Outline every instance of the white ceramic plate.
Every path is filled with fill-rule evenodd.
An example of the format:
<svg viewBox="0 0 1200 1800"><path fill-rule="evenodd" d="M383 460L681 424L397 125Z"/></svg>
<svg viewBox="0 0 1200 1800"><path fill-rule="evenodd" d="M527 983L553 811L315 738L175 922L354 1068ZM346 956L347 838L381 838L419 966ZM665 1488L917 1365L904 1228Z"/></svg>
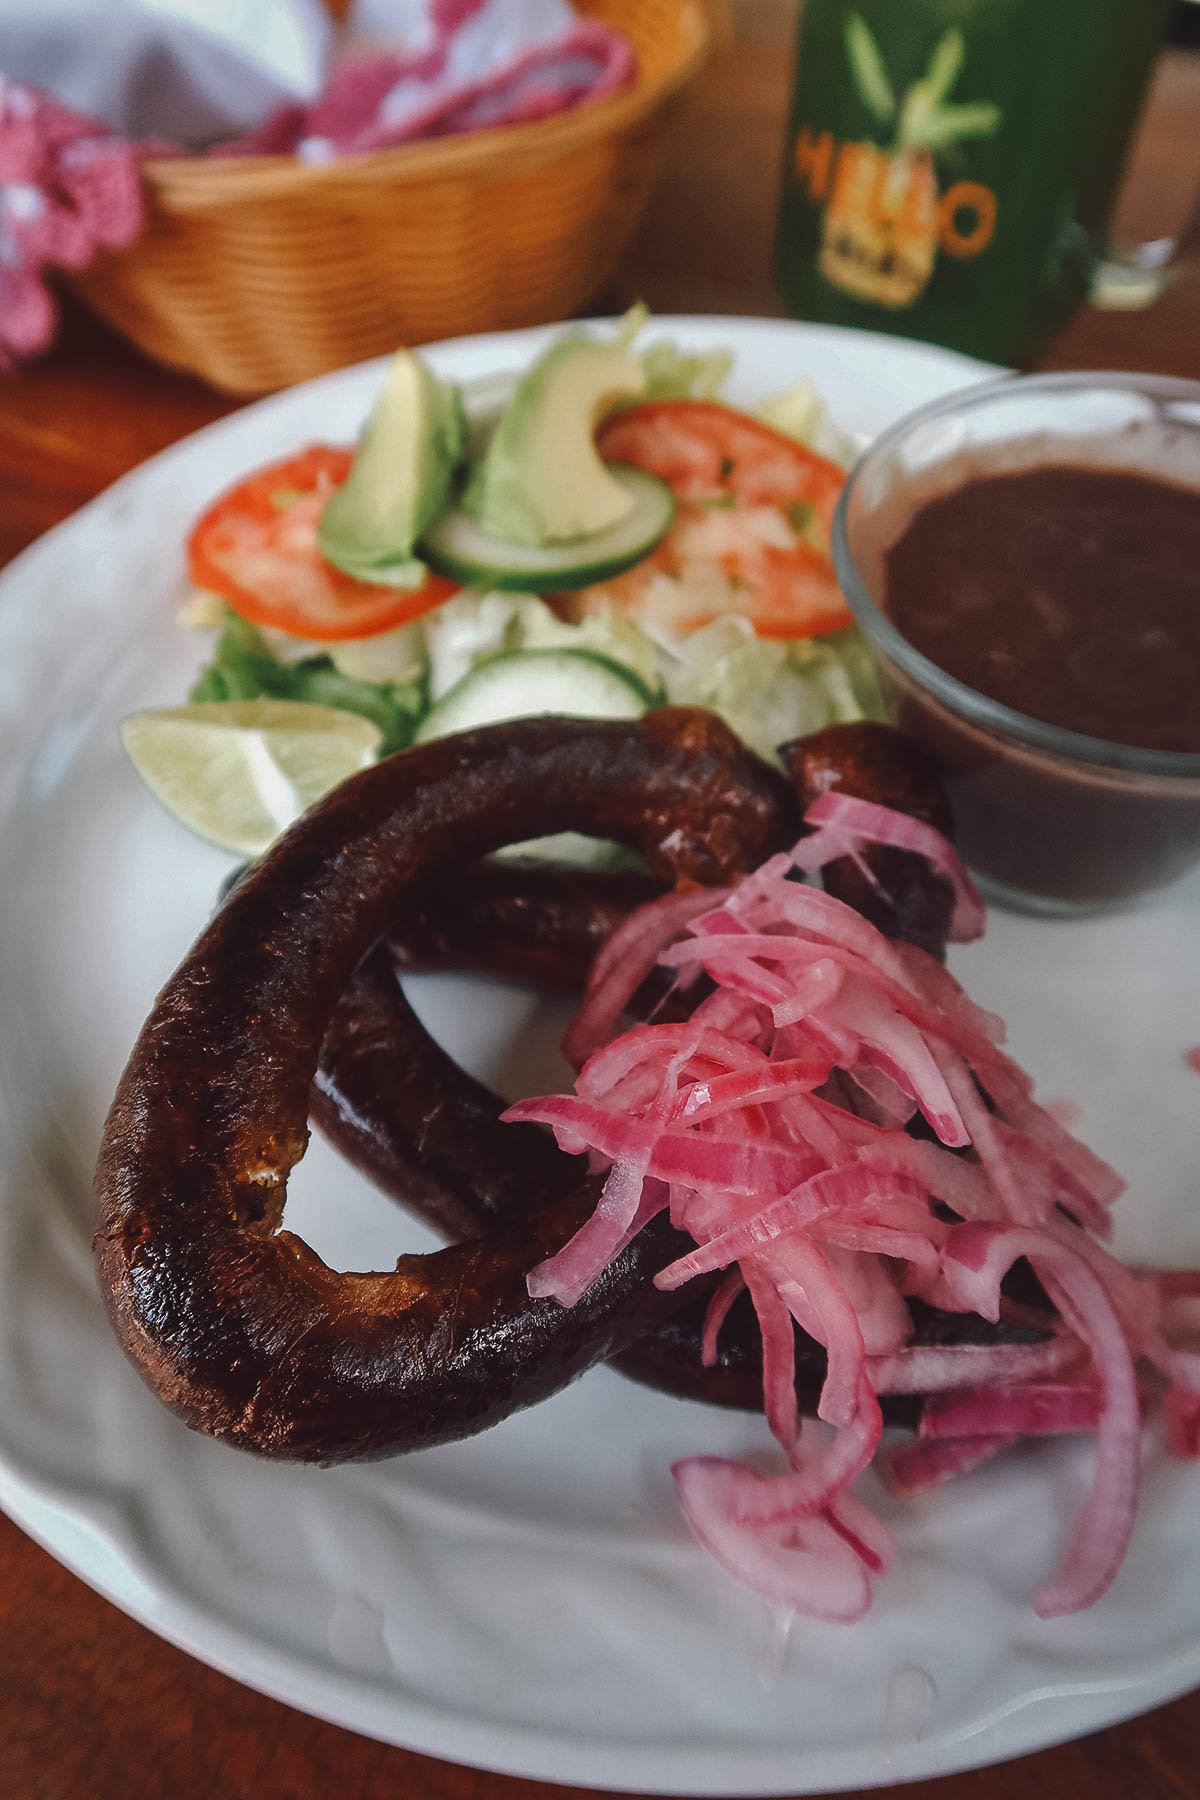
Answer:
<svg viewBox="0 0 1200 1800"><path fill-rule="evenodd" d="M89 1173L109 1095L153 995L206 917L228 862L167 820L124 763L114 725L131 708L180 700L201 646L175 626L185 530L203 503L238 475L315 437L348 438L366 410L379 370L363 366L264 402L197 434L132 474L25 554L0 581L0 808L5 888L0 924L0 1499L12 1516L87 1581L157 1632L255 1687L353 1729L449 1759L589 1786L700 1794L798 1793L927 1776L1020 1754L1152 1706L1200 1678L1200 1477L1149 1448L1145 1504L1128 1564L1106 1601L1085 1616L1042 1624L1027 1602L1088 1479L1086 1450L1046 1446L918 1504L882 1503L902 1553L867 1622L849 1629L799 1623L774 1675L767 1613L692 1547L675 1508L667 1465L681 1453L737 1454L766 1444L764 1423L662 1398L600 1369L556 1399L472 1442L382 1465L330 1471L268 1465L187 1432L142 1387L111 1340L91 1281ZM1060 925L997 915L986 942L954 959L978 1000L1008 1015L1015 1047L1048 1094L1080 1099L1090 1140L1131 1176L1120 1248L1164 1263L1200 1261L1194 1132L1200 1089L1181 1054L1200 1034L1196 883L1126 918ZM953 355L887 338L772 322L697 318L665 322L687 344L730 343L737 351L736 397L750 401L808 371L845 427L864 433L986 371ZM562 1080L550 1047L562 1018L518 990L448 979L421 983L420 1006L474 1070L511 1093ZM430 1240L316 1143L295 1179L288 1220L340 1266L377 1266ZM436 365L461 379L524 363L540 333L443 346ZM897 1702L896 1674L914 1665L931 1675L937 1695L923 1720Z"/></svg>

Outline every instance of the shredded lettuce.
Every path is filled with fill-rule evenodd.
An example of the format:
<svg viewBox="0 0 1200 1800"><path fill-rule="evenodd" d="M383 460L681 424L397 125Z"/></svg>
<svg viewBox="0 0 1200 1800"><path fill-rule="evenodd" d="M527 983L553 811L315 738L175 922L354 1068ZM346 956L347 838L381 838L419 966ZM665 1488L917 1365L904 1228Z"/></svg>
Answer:
<svg viewBox="0 0 1200 1800"><path fill-rule="evenodd" d="M554 648L586 649L602 655L637 676L652 694L662 692L658 656L652 640L631 620L590 617L576 625L561 620L543 600L534 595L463 590L424 618L430 701L437 701L482 660L497 653Z"/></svg>
<svg viewBox="0 0 1200 1800"><path fill-rule="evenodd" d="M535 597L463 590L442 604L424 620L430 701L437 702L481 660L511 647L508 640L510 628L523 602Z"/></svg>
<svg viewBox="0 0 1200 1800"><path fill-rule="evenodd" d="M666 660L666 690L672 703L703 705L718 713L750 747L768 760L775 760L780 744L832 724L880 714L880 703L866 648L860 662L849 640L858 638L854 631L792 642L758 639L747 619L728 616L677 640Z"/></svg>
<svg viewBox="0 0 1200 1800"><path fill-rule="evenodd" d="M718 396L733 367L734 357L731 351L715 347L702 352L686 352L669 339L661 339L636 349L646 375L646 390L637 403L649 400L684 399L712 399ZM628 310L617 329L614 340L620 348L634 348L650 317L648 306L639 302Z"/></svg>
<svg viewBox="0 0 1200 1800"><path fill-rule="evenodd" d="M647 381L645 400L685 399L712 399L718 396L732 368L732 353L717 349L694 353L685 353L669 340L660 340L645 347L640 354Z"/></svg>
<svg viewBox="0 0 1200 1800"><path fill-rule="evenodd" d="M857 627L852 626L809 642L807 646L797 643L791 647L795 655L806 648L826 659L826 678L833 688L832 668L836 667L844 678L848 690L843 701L845 709L835 722L851 722L861 718L886 723L887 715L870 647Z"/></svg>
<svg viewBox="0 0 1200 1800"><path fill-rule="evenodd" d="M613 342L620 348L631 348L649 321L651 315L648 305L643 301L638 301L630 306L617 324L613 334Z"/></svg>
<svg viewBox="0 0 1200 1800"><path fill-rule="evenodd" d="M382 755L409 746L427 709L479 663L496 653L564 647L592 650L631 672L660 702L701 705L718 712L750 747L770 761L784 742L831 724L885 716L869 650L856 629L792 642L759 639L747 619L730 615L687 635L658 631L653 639L631 620L597 615L574 626L561 620L543 601L531 595L463 591L423 619L377 639L317 649L290 660L280 660L265 634L226 608L212 658L189 693L191 701L279 698L325 705L370 719L383 732Z"/></svg>
<svg viewBox="0 0 1200 1800"><path fill-rule="evenodd" d="M849 468L855 460L862 445L832 421L827 404L810 378L805 375L787 388L763 401L757 408L755 416L784 435L789 436L830 460Z"/></svg>
<svg viewBox="0 0 1200 1800"><path fill-rule="evenodd" d="M419 619L367 638L340 640L319 646L309 645L309 654L327 653L337 669L344 675L354 680L374 683L417 684L424 687L427 658L424 630Z"/></svg>
<svg viewBox="0 0 1200 1800"><path fill-rule="evenodd" d="M757 416L778 431L806 444L811 444L826 410L814 383L806 375L784 390L770 397L757 408Z"/></svg>
<svg viewBox="0 0 1200 1800"><path fill-rule="evenodd" d="M329 653L310 654L290 663L278 661L257 629L228 609L211 659L188 696L192 701L245 700L263 697L309 702L356 714L376 723L382 734L381 755L409 746L427 704L423 680L401 682L358 680L339 669Z"/></svg>

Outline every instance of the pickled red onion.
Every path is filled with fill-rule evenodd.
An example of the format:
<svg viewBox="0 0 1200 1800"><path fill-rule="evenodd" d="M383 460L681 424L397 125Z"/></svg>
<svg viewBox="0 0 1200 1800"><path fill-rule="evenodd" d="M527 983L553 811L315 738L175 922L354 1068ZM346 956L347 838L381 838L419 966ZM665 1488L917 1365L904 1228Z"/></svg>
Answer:
<svg viewBox="0 0 1200 1800"><path fill-rule="evenodd" d="M720 1331L733 1305L745 1289L745 1280L738 1269L728 1272L716 1289L706 1311L702 1329L702 1365L707 1368L715 1367L718 1359L718 1344Z"/></svg>
<svg viewBox="0 0 1200 1800"><path fill-rule="evenodd" d="M581 1009L564 1039L563 1052L573 1067L580 1068L589 1055L612 1037L630 1000L655 967L661 951L694 916L712 909L721 896L721 890L702 889L669 894L639 908L615 930L594 959Z"/></svg>
<svg viewBox="0 0 1200 1800"><path fill-rule="evenodd" d="M813 838L804 840L800 848L812 855L808 848L827 830L834 840L849 840L856 850L874 846L892 848L919 854L950 884L954 895L955 907L949 934L952 942L967 942L981 937L986 926L983 902L953 846L939 830L911 816L842 792L828 791L811 804L804 815L807 823L820 828Z"/></svg>
<svg viewBox="0 0 1200 1800"><path fill-rule="evenodd" d="M887 1473L890 1487L898 1494L907 1496L967 1474L1020 1441L1016 1435L991 1436L928 1441L924 1440L905 1446L892 1457Z"/></svg>
<svg viewBox="0 0 1200 1800"><path fill-rule="evenodd" d="M1089 1431L1097 1428L1104 1396L1091 1384L1049 1384L1001 1391L964 1389L926 1402L921 1416L920 1437L937 1440L996 1435L1028 1436Z"/></svg>
<svg viewBox="0 0 1200 1800"><path fill-rule="evenodd" d="M945 1262L947 1277L962 1299L985 1318L998 1318L1001 1279L1017 1258L1026 1255L1091 1354L1094 1371L1104 1396L1097 1427L1097 1463L1092 1489L1055 1577L1034 1594L1034 1607L1042 1618L1085 1609L1106 1593L1123 1559L1132 1532L1140 1475L1140 1412L1134 1353L1103 1284L1079 1252L1035 1231L964 1225L953 1237Z"/></svg>
<svg viewBox="0 0 1200 1800"><path fill-rule="evenodd" d="M754 1471L725 1459L696 1457L678 1463L672 1467L682 1508L697 1538L726 1572L767 1599L773 1606L832 1622L853 1623L869 1610L871 1594L867 1560L861 1549L822 1516L747 1531L739 1524L735 1510Z"/></svg>
<svg viewBox="0 0 1200 1800"><path fill-rule="evenodd" d="M764 1411L790 1467L777 1477L720 1458L685 1458L674 1469L681 1504L695 1534L724 1569L776 1605L843 1622L862 1616L891 1551L886 1530L850 1489L880 1447L882 1395L927 1395L922 1437L892 1458L892 1485L909 1493L975 1467L1023 1438L1064 1430L1095 1435L1094 1485L1055 1576L1033 1597L1043 1617L1090 1606L1116 1576L1134 1523L1140 1458L1139 1358L1166 1375L1172 1442L1182 1455L1200 1452L1200 1358L1168 1342L1172 1298L1197 1292L1195 1279L1126 1271L1101 1244L1121 1179L1034 1099L1031 1079L1003 1050L1003 1023L971 1002L950 974L922 952L890 940L834 896L798 883L795 872L873 844L923 854L955 890L955 936L978 935L978 897L947 842L928 827L832 793L808 810L814 833L727 892L671 895L634 914L601 952L567 1044L581 1065L575 1093L521 1101L505 1116L549 1125L562 1147L609 1171L597 1212L561 1251L529 1275L530 1291L572 1304L650 1217L663 1209L696 1246L657 1276L664 1290L724 1270L704 1319L703 1361L716 1361L720 1330L736 1297L747 1288L762 1330ZM914 1346L910 1295L946 1310L999 1318L1002 1278L1020 1258L1031 1264L1054 1313L1019 1309L1043 1334L1033 1342ZM647 1024L612 1037L631 998L656 966L684 985L703 974L711 985L685 1024ZM798 1327L825 1349L826 1373L817 1412L832 1433L818 1444L797 1418L794 1333Z"/></svg>

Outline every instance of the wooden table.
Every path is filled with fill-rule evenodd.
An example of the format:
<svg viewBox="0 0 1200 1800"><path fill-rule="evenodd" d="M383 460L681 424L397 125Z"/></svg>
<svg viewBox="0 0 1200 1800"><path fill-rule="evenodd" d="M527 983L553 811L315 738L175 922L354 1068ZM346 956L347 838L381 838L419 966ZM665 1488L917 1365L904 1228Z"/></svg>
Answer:
<svg viewBox="0 0 1200 1800"><path fill-rule="evenodd" d="M335 1792L343 1800L518 1800L550 1800L569 1791L466 1770L369 1742L265 1699L162 1643L66 1573L8 1521L0 1518L0 1794L7 1800L144 1800L296 1800ZM737 40L720 51L677 129L663 182L611 302L641 294L659 310L779 313L769 277L775 179L789 70L781 8L742 9ZM232 403L189 379L154 368L80 313L70 312L61 345L46 363L0 388L0 562L146 456L230 409ZM1198 1793L1199 1694L1136 1721L1005 1767L893 1791L950 1800L1026 1800L1048 1792L1060 1800L1191 1800ZM1049 367L1136 367L1200 376L1200 254L1191 254L1169 293L1148 313L1085 313L1053 344L1042 361ZM1121 227L1136 236L1183 218L1196 173L1195 119L1200 118L1200 59L1174 53L1164 58L1119 214Z"/></svg>

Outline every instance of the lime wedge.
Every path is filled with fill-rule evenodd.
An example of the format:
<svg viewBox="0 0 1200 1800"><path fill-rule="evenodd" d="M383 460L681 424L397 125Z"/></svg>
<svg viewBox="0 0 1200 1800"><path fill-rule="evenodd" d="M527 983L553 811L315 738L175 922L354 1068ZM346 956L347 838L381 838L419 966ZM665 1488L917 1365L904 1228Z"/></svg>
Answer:
<svg viewBox="0 0 1200 1800"><path fill-rule="evenodd" d="M261 699L250 701L212 702L132 714L120 724L121 739L133 766L160 802L187 828L221 848L249 857L259 854L308 807L343 780L375 761L381 739L379 728L363 718L320 705Z"/></svg>

